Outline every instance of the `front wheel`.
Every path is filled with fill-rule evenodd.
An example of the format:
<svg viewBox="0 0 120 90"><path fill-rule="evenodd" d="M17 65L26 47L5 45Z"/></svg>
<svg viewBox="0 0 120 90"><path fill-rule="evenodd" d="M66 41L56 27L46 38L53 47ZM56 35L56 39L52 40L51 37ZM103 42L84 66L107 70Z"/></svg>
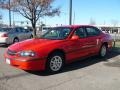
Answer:
<svg viewBox="0 0 120 90"><path fill-rule="evenodd" d="M64 58L62 54L60 53L56 53L52 54L49 58L48 56L47 66L46 64L47 70L48 72L52 72L53 73L58 72L63 68L64 64Z"/></svg>
<svg viewBox="0 0 120 90"><path fill-rule="evenodd" d="M101 57L105 57L107 53L107 49L106 45L102 45L101 50L100 48L99 56Z"/></svg>

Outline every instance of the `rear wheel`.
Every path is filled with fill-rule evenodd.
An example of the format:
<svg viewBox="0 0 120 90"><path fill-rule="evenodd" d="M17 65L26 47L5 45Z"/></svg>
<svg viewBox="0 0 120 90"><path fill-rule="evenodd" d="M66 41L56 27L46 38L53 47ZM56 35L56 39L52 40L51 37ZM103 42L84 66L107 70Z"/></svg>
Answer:
<svg viewBox="0 0 120 90"><path fill-rule="evenodd" d="M54 73L58 72L63 68L64 64L64 58L62 54L63 53L53 53L52 55L48 57L48 59L46 67L48 72L50 72Z"/></svg>
<svg viewBox="0 0 120 90"><path fill-rule="evenodd" d="M101 57L105 57L107 53L107 46L106 45L102 45L100 50L99 55Z"/></svg>
<svg viewBox="0 0 120 90"><path fill-rule="evenodd" d="M16 37L13 41L13 43L15 43L19 42L19 39L17 38Z"/></svg>

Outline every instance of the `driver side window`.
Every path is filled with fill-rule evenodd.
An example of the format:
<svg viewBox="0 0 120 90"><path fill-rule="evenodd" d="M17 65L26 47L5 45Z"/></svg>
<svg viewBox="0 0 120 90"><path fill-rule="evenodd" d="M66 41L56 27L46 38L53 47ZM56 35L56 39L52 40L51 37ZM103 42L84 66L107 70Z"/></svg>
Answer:
<svg viewBox="0 0 120 90"><path fill-rule="evenodd" d="M86 30L85 32L84 28L79 28L75 31L74 35L76 35L80 37L80 38L84 38L88 35L86 35Z"/></svg>

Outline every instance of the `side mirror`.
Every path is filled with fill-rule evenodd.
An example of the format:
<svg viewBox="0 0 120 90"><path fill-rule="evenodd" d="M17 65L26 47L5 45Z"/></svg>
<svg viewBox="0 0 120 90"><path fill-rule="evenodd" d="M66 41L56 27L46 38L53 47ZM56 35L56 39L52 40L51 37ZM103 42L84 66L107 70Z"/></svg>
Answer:
<svg viewBox="0 0 120 90"><path fill-rule="evenodd" d="M79 38L79 36L75 35L73 35L71 39L72 40L78 40Z"/></svg>

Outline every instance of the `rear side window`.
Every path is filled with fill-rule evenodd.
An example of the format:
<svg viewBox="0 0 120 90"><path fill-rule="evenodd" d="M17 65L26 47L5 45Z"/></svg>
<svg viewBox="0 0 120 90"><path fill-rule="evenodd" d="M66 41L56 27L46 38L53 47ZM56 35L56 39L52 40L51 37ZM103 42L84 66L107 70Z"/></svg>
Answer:
<svg viewBox="0 0 120 90"><path fill-rule="evenodd" d="M96 36L100 34L100 30L96 28L92 27L86 27L87 35L90 36Z"/></svg>
<svg viewBox="0 0 120 90"><path fill-rule="evenodd" d="M78 28L75 32L74 34L80 37L81 38L85 38L87 36L85 31L84 28Z"/></svg>
<svg viewBox="0 0 120 90"><path fill-rule="evenodd" d="M22 28L15 28L15 31L19 33L24 32L24 29Z"/></svg>
<svg viewBox="0 0 120 90"><path fill-rule="evenodd" d="M21 31L17 28L16 27L15 32L19 33L17 32L19 32Z"/></svg>

